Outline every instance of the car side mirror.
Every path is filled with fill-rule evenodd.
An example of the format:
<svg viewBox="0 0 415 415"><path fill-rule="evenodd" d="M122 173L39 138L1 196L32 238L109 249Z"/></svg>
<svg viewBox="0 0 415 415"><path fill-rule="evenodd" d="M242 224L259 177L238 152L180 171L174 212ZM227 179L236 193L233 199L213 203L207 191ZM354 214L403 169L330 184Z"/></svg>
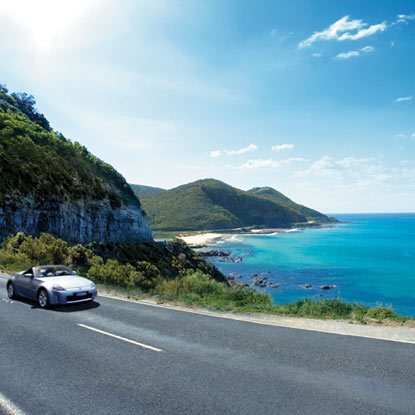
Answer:
<svg viewBox="0 0 415 415"><path fill-rule="evenodd" d="M33 274L29 273L31 274L28 273L23 275L25 276L23 277L33 278Z"/></svg>

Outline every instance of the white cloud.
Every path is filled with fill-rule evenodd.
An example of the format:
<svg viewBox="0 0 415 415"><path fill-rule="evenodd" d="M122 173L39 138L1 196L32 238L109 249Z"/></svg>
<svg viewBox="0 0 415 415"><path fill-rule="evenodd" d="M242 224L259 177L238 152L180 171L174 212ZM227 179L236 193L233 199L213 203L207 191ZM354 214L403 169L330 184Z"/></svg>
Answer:
<svg viewBox="0 0 415 415"><path fill-rule="evenodd" d="M302 178L301 182L307 181L312 184L319 183L319 188L324 187L325 183L331 188L336 188L340 198L342 194L353 192L373 190L377 193L379 192L379 186L384 186L383 190L391 189L394 187L401 189L403 182L412 183L415 178L415 168L411 165L407 163L403 163L399 166L394 165L393 167L387 166L383 163L382 157L374 158L365 158L347 157L340 159L335 159L329 156L324 156L319 160L315 161L310 168L304 171L299 171L294 175L298 178ZM366 195L362 193L363 201ZM304 180L305 176L310 179Z"/></svg>
<svg viewBox="0 0 415 415"><path fill-rule="evenodd" d="M344 52L340 53L334 57L336 58L334 59L340 59L345 60L351 58L351 57L360 56L360 52L358 51L350 51L348 52Z"/></svg>
<svg viewBox="0 0 415 415"><path fill-rule="evenodd" d="M308 170L297 172L297 176L304 176L312 174L320 176L335 176L343 174L344 171L351 170L358 170L360 166L361 166L373 160L372 158L366 158L346 157L342 159L336 160L329 156L324 156L319 160L315 161Z"/></svg>
<svg viewBox="0 0 415 415"><path fill-rule="evenodd" d="M375 50L374 47L370 46L366 46L358 50L345 52L340 53L333 58L337 59L341 59L343 60L348 59L352 57L356 57L361 55L361 52L368 53L372 52Z"/></svg>
<svg viewBox="0 0 415 415"><path fill-rule="evenodd" d="M258 148L258 146L254 144L250 144L246 147L242 148L238 150L224 150L224 152L228 155L238 155L243 154L254 151Z"/></svg>
<svg viewBox="0 0 415 415"><path fill-rule="evenodd" d="M257 159L249 160L238 168L242 169L254 169L258 168L271 167L276 168L293 163L294 162L306 162L309 160L302 158L291 158L287 159L278 161L275 161L271 159L263 160L265 159Z"/></svg>
<svg viewBox="0 0 415 415"><path fill-rule="evenodd" d="M329 40L336 40L340 41L349 40L356 40L371 36L378 32L383 32L388 28L386 21L367 27L367 23L360 19L350 20L350 16L345 16L340 19L321 32L316 32L305 40L299 43L299 47L302 48L310 46L316 41Z"/></svg>
<svg viewBox="0 0 415 415"><path fill-rule="evenodd" d="M239 155L247 153L252 152L258 149L258 146L254 144L249 144L248 146L237 150L217 150L213 151L210 153L210 157L215 158L219 157L223 155L233 156L234 155Z"/></svg>
<svg viewBox="0 0 415 415"><path fill-rule="evenodd" d="M323 40L329 40L338 39L342 33L348 32L352 30L360 29L367 25L361 20L349 20L349 16L344 16L324 30L320 32L316 32L305 40L299 43L299 47L302 48L307 47L311 45L316 41Z"/></svg>
<svg viewBox="0 0 415 415"><path fill-rule="evenodd" d="M400 23L404 23L408 24L409 21L415 20L415 14L408 15L402 14L398 14L397 17L396 21L394 22L395 24Z"/></svg>
<svg viewBox="0 0 415 415"><path fill-rule="evenodd" d="M406 137L406 135L404 134L395 134L394 138L397 139L405 139Z"/></svg>
<svg viewBox="0 0 415 415"><path fill-rule="evenodd" d="M215 150L217 151L213 151L210 153L210 157L215 158L221 156L222 153L221 150Z"/></svg>
<svg viewBox="0 0 415 415"><path fill-rule="evenodd" d="M291 150L295 147L294 146L293 144L279 144L281 145L276 145L271 147L271 150L277 152L282 151Z"/></svg>
<svg viewBox="0 0 415 415"><path fill-rule="evenodd" d="M413 99L413 97L412 96L409 96L405 97L400 97L395 100L395 102L399 103L400 102L409 101Z"/></svg>
<svg viewBox="0 0 415 415"><path fill-rule="evenodd" d="M373 52L375 50L374 47L370 46L366 46L362 48L361 47L360 51L367 53Z"/></svg>
<svg viewBox="0 0 415 415"><path fill-rule="evenodd" d="M379 24L373 25L365 29L358 30L356 33L352 34L349 32L347 32L341 35L341 36L337 39L341 41L346 40L357 40L366 37L371 36L380 31L382 32L386 30L387 26L386 21L383 22Z"/></svg>
<svg viewBox="0 0 415 415"><path fill-rule="evenodd" d="M316 57L320 57L323 55L320 53L313 53L312 57L313 56Z"/></svg>

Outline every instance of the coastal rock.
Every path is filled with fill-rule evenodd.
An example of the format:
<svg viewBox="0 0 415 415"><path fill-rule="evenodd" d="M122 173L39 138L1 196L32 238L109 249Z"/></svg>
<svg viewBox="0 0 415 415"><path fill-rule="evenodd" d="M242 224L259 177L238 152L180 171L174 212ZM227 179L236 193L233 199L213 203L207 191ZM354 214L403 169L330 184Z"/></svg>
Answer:
<svg viewBox="0 0 415 415"><path fill-rule="evenodd" d="M117 208L112 208L109 199L96 200L86 196L76 200L62 199L58 196L53 198L37 200L33 197L20 198L18 194L7 196L4 203L0 208L0 240L12 234L22 231L26 234L38 236L42 233L49 233L70 243L87 243L96 241L103 242L121 242L125 243L146 242L153 241L152 233L147 221L143 214L138 201L124 204Z"/></svg>
<svg viewBox="0 0 415 415"><path fill-rule="evenodd" d="M323 290L329 290L337 287L335 286L337 285L322 285L320 288Z"/></svg>
<svg viewBox="0 0 415 415"><path fill-rule="evenodd" d="M242 257L234 257L236 258L230 257L223 257L218 260L221 262L229 262L236 263L244 261Z"/></svg>
<svg viewBox="0 0 415 415"><path fill-rule="evenodd" d="M301 286L303 289L311 289L312 287L312 285L310 284L305 284Z"/></svg>
<svg viewBox="0 0 415 415"><path fill-rule="evenodd" d="M272 288L278 288L279 286L279 284L273 283L272 283L268 285Z"/></svg>
<svg viewBox="0 0 415 415"><path fill-rule="evenodd" d="M214 250L211 250L207 251L202 251L201 253L205 258L210 257L229 257L231 254L232 253L228 251Z"/></svg>

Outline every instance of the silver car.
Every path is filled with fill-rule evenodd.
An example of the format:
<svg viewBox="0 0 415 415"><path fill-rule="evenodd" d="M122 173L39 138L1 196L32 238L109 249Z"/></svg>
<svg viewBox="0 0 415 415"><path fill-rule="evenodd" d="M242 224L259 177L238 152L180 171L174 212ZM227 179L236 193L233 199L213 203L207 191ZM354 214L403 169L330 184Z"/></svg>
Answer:
<svg viewBox="0 0 415 415"><path fill-rule="evenodd" d="M92 301L97 297L97 289L95 284L91 281L83 277L79 276L72 270L67 267L58 265L49 265L45 266L37 266L21 272L13 274L9 279L7 283L7 292L10 299L20 296L36 300L41 308L45 308L52 305L61 305Z"/></svg>

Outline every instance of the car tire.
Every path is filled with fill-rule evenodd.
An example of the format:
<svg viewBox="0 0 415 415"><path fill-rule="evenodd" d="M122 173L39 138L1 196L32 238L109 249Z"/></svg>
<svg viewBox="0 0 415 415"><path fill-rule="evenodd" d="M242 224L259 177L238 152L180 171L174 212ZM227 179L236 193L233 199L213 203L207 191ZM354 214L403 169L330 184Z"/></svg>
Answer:
<svg viewBox="0 0 415 415"><path fill-rule="evenodd" d="M12 282L8 282L10 283L7 286L7 291L9 299L15 299L17 297L16 293L15 288Z"/></svg>
<svg viewBox="0 0 415 415"><path fill-rule="evenodd" d="M38 303L41 308L47 308L49 305L49 297L47 291L43 288L39 290L37 297Z"/></svg>

